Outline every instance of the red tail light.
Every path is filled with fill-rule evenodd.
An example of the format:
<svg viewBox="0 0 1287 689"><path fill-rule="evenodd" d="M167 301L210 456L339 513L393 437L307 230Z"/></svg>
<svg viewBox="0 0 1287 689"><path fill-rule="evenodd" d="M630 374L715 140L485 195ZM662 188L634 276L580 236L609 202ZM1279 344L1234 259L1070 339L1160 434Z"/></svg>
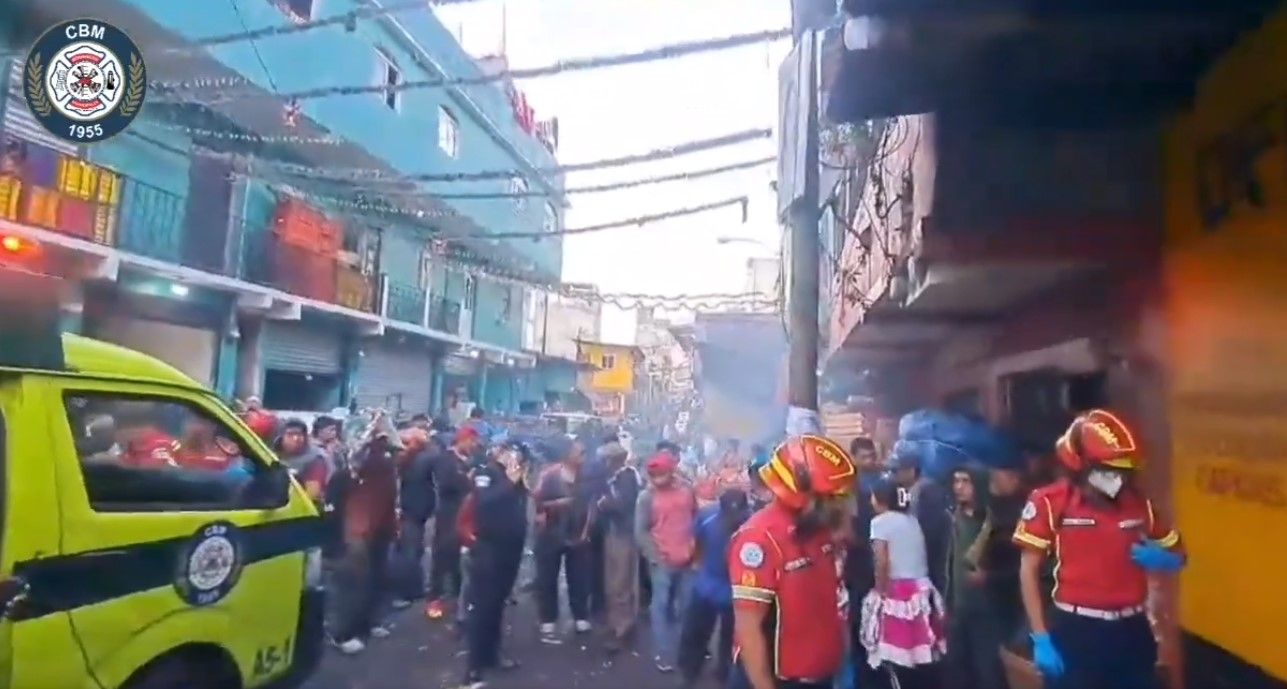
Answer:
<svg viewBox="0 0 1287 689"><path fill-rule="evenodd" d="M32 256L38 253L40 248L37 243L22 237L11 235L0 235L0 250L3 254L2 258L6 256L12 258L20 258Z"/></svg>

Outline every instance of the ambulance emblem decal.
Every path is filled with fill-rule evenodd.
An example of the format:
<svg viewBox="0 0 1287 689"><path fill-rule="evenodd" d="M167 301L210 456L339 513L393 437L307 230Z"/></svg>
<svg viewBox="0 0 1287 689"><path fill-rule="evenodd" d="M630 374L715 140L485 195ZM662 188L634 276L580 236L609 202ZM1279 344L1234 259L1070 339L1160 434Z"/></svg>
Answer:
<svg viewBox="0 0 1287 689"><path fill-rule="evenodd" d="M175 586L181 598L193 606L211 605L226 597L236 585L244 565L244 557L240 534L234 525L224 522L219 522L204 526L195 534L190 543L181 553L178 564Z"/></svg>
<svg viewBox="0 0 1287 689"><path fill-rule="evenodd" d="M147 89L147 70L138 47L124 32L108 23L92 19L74 19L54 25L38 38L28 54L23 72L23 89L30 112L51 134L75 144L89 144L109 138L129 126L141 109Z"/></svg>

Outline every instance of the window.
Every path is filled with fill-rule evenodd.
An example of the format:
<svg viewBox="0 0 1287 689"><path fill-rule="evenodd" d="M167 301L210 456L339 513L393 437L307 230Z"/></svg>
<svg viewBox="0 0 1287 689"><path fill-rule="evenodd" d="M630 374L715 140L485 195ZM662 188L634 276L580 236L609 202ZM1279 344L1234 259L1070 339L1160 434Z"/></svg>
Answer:
<svg viewBox="0 0 1287 689"><path fill-rule="evenodd" d="M601 368L606 370L615 368L616 363L616 359L615 355L609 354L601 355Z"/></svg>
<svg viewBox="0 0 1287 689"><path fill-rule="evenodd" d="M313 16L313 10L314 0L276 0L275 4L295 21L300 22L310 21Z"/></svg>
<svg viewBox="0 0 1287 689"><path fill-rule="evenodd" d="M558 215L556 207L553 203L545 203L542 231L546 233L555 233L558 229Z"/></svg>
<svg viewBox="0 0 1287 689"><path fill-rule="evenodd" d="M448 108L440 106L439 111L438 144L440 149L451 158L457 158L460 152L459 129L459 122Z"/></svg>
<svg viewBox="0 0 1287 689"><path fill-rule="evenodd" d="M426 248L421 251L418 273L418 282L419 286L423 291L428 292L432 291L433 264L433 253L431 249Z"/></svg>
<svg viewBox="0 0 1287 689"><path fill-rule="evenodd" d="M464 279L464 296L463 303L465 308L472 311L476 307L477 287L476 278L472 275L466 275Z"/></svg>
<svg viewBox="0 0 1287 689"><path fill-rule="evenodd" d="M384 86L383 99L385 104L390 110L398 111L400 103L400 92L397 88L401 82L401 76L400 71L391 57L382 50L377 49L376 73L375 77L377 85Z"/></svg>
<svg viewBox="0 0 1287 689"><path fill-rule="evenodd" d="M529 186L526 180L520 176L511 177L510 184L510 193L513 197L515 206L518 211L522 211L526 207L527 199L526 195L529 191Z"/></svg>
<svg viewBox="0 0 1287 689"><path fill-rule="evenodd" d="M68 422L81 467L91 508L99 512L221 511L230 509L260 507L251 497L255 477L261 473L262 465L252 459L235 431L200 407L177 400L111 393L69 393L64 400Z"/></svg>

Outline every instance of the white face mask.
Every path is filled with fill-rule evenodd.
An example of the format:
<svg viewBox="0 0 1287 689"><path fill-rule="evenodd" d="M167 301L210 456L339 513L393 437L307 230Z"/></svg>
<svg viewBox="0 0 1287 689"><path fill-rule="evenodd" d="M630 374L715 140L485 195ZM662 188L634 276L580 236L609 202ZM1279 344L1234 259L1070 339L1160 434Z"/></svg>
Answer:
<svg viewBox="0 0 1287 689"><path fill-rule="evenodd" d="M1124 477L1118 472L1102 470L1093 470L1088 473L1087 480L1088 484L1111 499L1115 499L1120 492L1124 484Z"/></svg>

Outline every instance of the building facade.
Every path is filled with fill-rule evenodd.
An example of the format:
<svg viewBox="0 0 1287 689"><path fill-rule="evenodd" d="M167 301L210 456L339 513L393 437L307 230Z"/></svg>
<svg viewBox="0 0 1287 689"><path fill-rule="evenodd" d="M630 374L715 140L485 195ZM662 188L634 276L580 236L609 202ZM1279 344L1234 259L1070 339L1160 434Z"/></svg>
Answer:
<svg viewBox="0 0 1287 689"><path fill-rule="evenodd" d="M517 408L537 358L523 347L524 314L536 285L557 282L561 272L562 190L552 143L512 84L497 81L454 86L450 81L483 74L428 7L204 47L194 42L203 36L245 33L246 27L286 27L367 7L348 0L291 0L214 4L136 0L72 1L51 9L41 2L4 2L6 48L18 55L52 22L79 16L96 16L125 30L141 48L152 84L144 110L127 133L89 147L75 147L49 135L33 120L21 93L21 58L10 60L2 123L6 155L0 221L3 231L42 244L50 267L80 285L80 299L68 309L67 328L154 354L229 397L260 396L271 408L321 410L340 405L379 406L408 414L439 410L450 399L505 412ZM404 84L439 79L449 83L437 88L404 88ZM488 239L489 233L530 233L522 239Z"/></svg>
<svg viewBox="0 0 1287 689"><path fill-rule="evenodd" d="M640 368L643 363L643 351L632 345L620 345L579 339L577 360L588 367L580 374L578 383L581 391L591 402L594 413L604 417L619 418L636 411L630 404L640 378Z"/></svg>
<svg viewBox="0 0 1287 689"><path fill-rule="evenodd" d="M1287 252L1280 219L1287 197L1281 69L1287 14L1276 1L1193 15L1146 11L1126 17L1109 9L1053 15L1003 38L978 28L1005 19L951 3L929 3L942 12L904 15L883 4L856 2L845 7L870 18L850 21L828 112L836 121L872 123L880 133L869 157L839 188L836 205L847 209L832 303L825 377L851 380L847 393L871 395L889 417L919 406L940 406L983 416L1044 451L1079 410L1110 406L1134 421L1148 455L1142 479L1160 508L1174 515L1185 534L1191 566L1178 580L1160 583L1156 620L1163 666L1172 687L1281 687L1287 685L1287 666L1273 648L1278 636L1257 631L1286 612L1281 601L1252 593L1274 585L1278 549L1261 537L1283 523L1283 468L1273 459L1283 442L1277 402L1287 389L1280 324L1287 309L1280 265ZM891 37L923 36L932 13L936 40L891 43ZM1184 57L1173 50L1179 35L1154 30L1162 22L1185 35ZM1116 39L1095 32L1107 20L1115 21ZM881 35L861 37L864 28L878 25ZM1251 585L1230 591L1232 577Z"/></svg>

